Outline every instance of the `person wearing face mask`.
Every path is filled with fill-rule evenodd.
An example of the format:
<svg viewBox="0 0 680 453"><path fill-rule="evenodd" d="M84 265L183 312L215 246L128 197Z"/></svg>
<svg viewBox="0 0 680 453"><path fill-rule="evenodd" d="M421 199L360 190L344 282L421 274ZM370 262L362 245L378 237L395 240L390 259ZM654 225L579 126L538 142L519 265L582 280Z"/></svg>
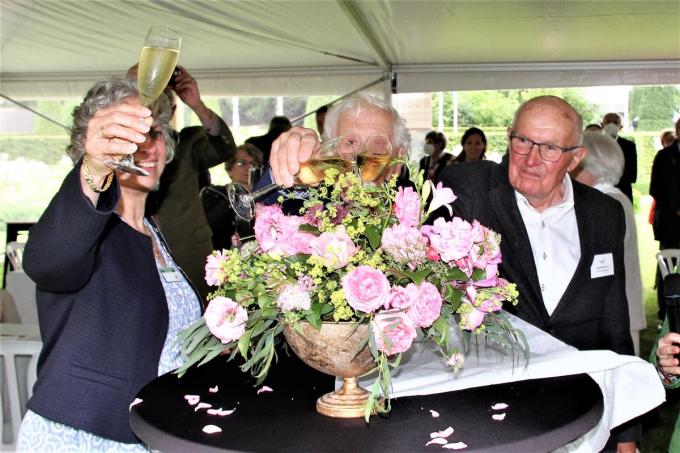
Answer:
<svg viewBox="0 0 680 453"><path fill-rule="evenodd" d="M480 128L472 127L465 131L461 139L461 144L463 149L459 155L455 159L453 163L456 164L463 162L477 161L485 159L485 155L487 144L487 140L485 134Z"/></svg>
<svg viewBox="0 0 680 453"><path fill-rule="evenodd" d="M637 152L635 143L619 136L619 132L622 128L622 118L616 113L608 113L603 117L602 126L604 133L615 139L623 151L625 163L624 167L624 171L619 182L616 186L621 191L633 202L632 188L632 184L636 182L637 176Z"/></svg>
<svg viewBox="0 0 680 453"><path fill-rule="evenodd" d="M439 174L441 173L442 169L451 164L454 158L452 154L444 152L447 144L447 140L444 133L432 130L426 135L425 140L424 151L426 155L420 161L419 168L424 171L424 178L434 181L438 179Z"/></svg>

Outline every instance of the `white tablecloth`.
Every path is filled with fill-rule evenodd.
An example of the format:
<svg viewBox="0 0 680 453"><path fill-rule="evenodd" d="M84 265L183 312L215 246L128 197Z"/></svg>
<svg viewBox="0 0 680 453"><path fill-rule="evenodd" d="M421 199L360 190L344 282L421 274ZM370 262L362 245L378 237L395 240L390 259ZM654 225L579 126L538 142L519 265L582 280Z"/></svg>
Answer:
<svg viewBox="0 0 680 453"><path fill-rule="evenodd" d="M439 352L433 342L416 343L404 356L400 365L393 375L394 397L438 393L508 382L584 373L588 373L600 387L603 395L604 412L598 425L581 438L564 447L563 451L591 452L602 450L608 439L610 429L647 412L665 401L665 392L653 365L637 357L620 355L607 351L579 351L518 318L508 314L514 326L524 332L530 345L531 352L529 365L525 368L520 354L516 353L514 359L510 353L485 344L483 340L473 345L460 372L456 374L447 370ZM363 388L369 388L376 376L372 375L359 380ZM453 333L460 343L462 336L457 328Z"/></svg>

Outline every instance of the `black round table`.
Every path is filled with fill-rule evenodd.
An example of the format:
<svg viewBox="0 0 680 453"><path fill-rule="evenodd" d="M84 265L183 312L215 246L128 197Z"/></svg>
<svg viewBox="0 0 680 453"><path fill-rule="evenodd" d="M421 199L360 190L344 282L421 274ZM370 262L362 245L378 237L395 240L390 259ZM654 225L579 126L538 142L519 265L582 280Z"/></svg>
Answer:
<svg viewBox="0 0 680 453"><path fill-rule="evenodd" d="M392 412L385 417L373 416L368 424L362 419L335 419L316 414L315 399L333 388L334 379L312 369L293 357L280 353L278 363L273 364L265 384L274 390L258 394L253 379L239 370L235 363L219 359L190 371L180 379L174 374L164 374L147 385L137 395L143 401L131 408L130 424L136 435L150 447L164 452L211 451L221 450L263 452L405 452L442 450L440 445L425 446L431 433L452 426L455 432L447 441L467 443L466 451L528 452L550 451L576 439L595 427L603 412L602 396L598 385L586 374L522 381L436 394L392 399ZM236 409L233 414L221 417L190 405L185 398L187 394L200 396L201 402L211 403L213 408ZM219 426L223 432L207 435L202 429L209 424ZM500 401L510 406L502 411L492 411L491 406ZM506 412L505 420L494 421L491 414ZM217 385L219 389L215 394L208 389ZM440 415L435 419L429 410L437 411Z"/></svg>

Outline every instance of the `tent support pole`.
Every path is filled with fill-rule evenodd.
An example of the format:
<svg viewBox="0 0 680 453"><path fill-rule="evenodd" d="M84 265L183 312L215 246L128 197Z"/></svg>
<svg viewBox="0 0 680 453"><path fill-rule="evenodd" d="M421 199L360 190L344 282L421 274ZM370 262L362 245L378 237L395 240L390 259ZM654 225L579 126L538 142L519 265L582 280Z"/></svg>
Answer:
<svg viewBox="0 0 680 453"><path fill-rule="evenodd" d="M39 112L24 104L1 93L0 92L0 97L1 97L34 114L61 127L68 133L69 129L64 125L46 115Z"/></svg>

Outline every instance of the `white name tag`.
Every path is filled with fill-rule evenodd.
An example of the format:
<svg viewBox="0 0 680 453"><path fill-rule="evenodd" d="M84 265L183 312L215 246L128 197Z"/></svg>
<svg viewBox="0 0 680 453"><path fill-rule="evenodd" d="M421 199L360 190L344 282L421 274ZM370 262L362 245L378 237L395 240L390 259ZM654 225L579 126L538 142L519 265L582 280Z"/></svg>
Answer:
<svg viewBox="0 0 680 453"><path fill-rule="evenodd" d="M166 283L172 283L181 281L181 275L179 272L172 268L161 268L160 271Z"/></svg>
<svg viewBox="0 0 680 453"><path fill-rule="evenodd" d="M592 265L591 266L591 279L613 275L614 275L613 257L612 253L607 253L605 254L599 254L594 256Z"/></svg>

